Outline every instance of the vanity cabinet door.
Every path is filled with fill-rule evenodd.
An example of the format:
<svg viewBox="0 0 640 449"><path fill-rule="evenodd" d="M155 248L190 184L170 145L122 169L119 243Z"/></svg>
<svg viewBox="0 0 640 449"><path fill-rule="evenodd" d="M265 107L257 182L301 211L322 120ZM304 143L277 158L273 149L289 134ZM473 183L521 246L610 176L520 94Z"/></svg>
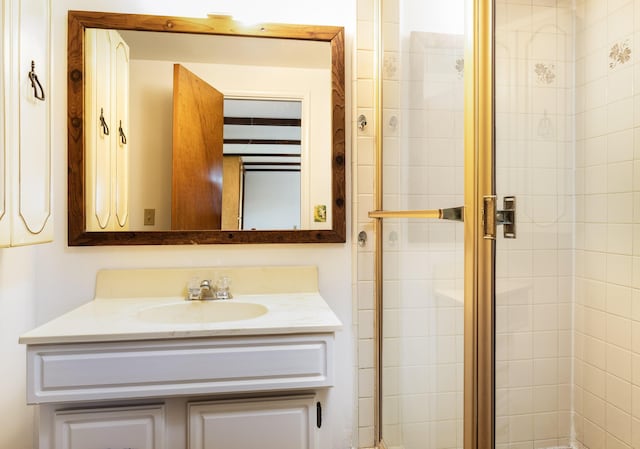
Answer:
<svg viewBox="0 0 640 449"><path fill-rule="evenodd" d="M128 104L129 88L129 48L118 32L112 30L88 29L85 35L86 43L85 80L87 88L85 101L87 145L86 152L86 189L87 230L91 231L128 229L129 145L129 108Z"/></svg>
<svg viewBox="0 0 640 449"><path fill-rule="evenodd" d="M104 409L104 408L67 411L59 411L55 413L54 422L54 449L126 449L130 448L141 449L164 449L165 443L164 407L160 406L147 407L115 408Z"/></svg>
<svg viewBox="0 0 640 449"><path fill-rule="evenodd" d="M316 399L314 395L297 395L295 396L241 400L215 401L203 403L190 403L188 407L189 449L313 449L317 447L316 409Z"/></svg>
<svg viewBox="0 0 640 449"><path fill-rule="evenodd" d="M2 5L1 49L3 74L0 78L3 103L0 107L0 141L2 161L0 166L0 246L14 246L48 242L53 239L52 194L51 128L51 88L50 7L49 0L3 0Z"/></svg>

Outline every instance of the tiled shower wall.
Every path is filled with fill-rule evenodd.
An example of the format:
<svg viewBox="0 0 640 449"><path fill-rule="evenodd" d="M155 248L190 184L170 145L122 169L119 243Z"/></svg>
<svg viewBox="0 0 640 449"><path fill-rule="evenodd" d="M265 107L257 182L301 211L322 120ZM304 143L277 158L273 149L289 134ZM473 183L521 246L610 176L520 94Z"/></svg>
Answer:
<svg viewBox="0 0 640 449"><path fill-rule="evenodd" d="M576 185L577 189L576 232L575 430L577 443L591 449L640 447L640 223L640 100L640 68L637 51L640 40L640 0L579 0L577 6L578 37L576 50L577 126Z"/></svg>

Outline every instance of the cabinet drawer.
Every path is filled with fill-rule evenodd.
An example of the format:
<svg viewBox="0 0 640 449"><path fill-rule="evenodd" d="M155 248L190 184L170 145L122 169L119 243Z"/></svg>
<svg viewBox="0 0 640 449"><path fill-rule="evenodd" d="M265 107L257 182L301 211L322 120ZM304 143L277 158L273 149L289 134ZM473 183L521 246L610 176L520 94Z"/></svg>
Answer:
<svg viewBox="0 0 640 449"><path fill-rule="evenodd" d="M140 407L88 409L56 412L54 418L54 449L92 449L119 448L154 449L163 449L165 445L164 407L159 405Z"/></svg>
<svg viewBox="0 0 640 449"><path fill-rule="evenodd" d="M246 337L137 342L79 344L30 345L27 352L28 366L27 401L32 404L89 400L160 397L178 395L304 389L333 386L333 333L274 337Z"/></svg>

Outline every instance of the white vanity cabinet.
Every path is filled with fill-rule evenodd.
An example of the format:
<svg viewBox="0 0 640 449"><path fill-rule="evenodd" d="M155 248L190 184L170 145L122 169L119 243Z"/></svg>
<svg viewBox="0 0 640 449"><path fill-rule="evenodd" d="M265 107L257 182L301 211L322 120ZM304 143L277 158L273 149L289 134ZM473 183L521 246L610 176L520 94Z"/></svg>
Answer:
<svg viewBox="0 0 640 449"><path fill-rule="evenodd" d="M128 203L129 185L129 47L117 31L101 29L87 29L85 33L86 56L85 63L86 102L85 107L86 153L86 226L88 231L113 230L127 230L129 226L129 207Z"/></svg>
<svg viewBox="0 0 640 449"><path fill-rule="evenodd" d="M164 405L134 407L78 409L55 411L53 421L53 449L102 449L106 448L119 449L133 448L138 449L163 449L167 447L165 443Z"/></svg>
<svg viewBox="0 0 640 449"><path fill-rule="evenodd" d="M141 401L161 402L166 405L168 420L164 429L178 435L169 446L173 449L270 449L317 449L321 425L321 398L325 390L333 385L333 333L306 334L140 341L131 341L29 345L27 351L27 399L30 404L39 404L39 449L160 448L161 433L148 433L162 424L161 415L139 414L133 406ZM129 406L119 409L110 408L113 401ZM82 445L86 441L94 441L94 445ZM91 402L92 408L81 405Z"/></svg>
<svg viewBox="0 0 640 449"><path fill-rule="evenodd" d="M269 449L315 449L317 445L317 430L319 422L319 407L315 395L240 400L216 401L201 403L189 403L188 408L189 443L187 449L248 449L252 448Z"/></svg>
<svg viewBox="0 0 640 449"><path fill-rule="evenodd" d="M321 403L325 394L321 392L285 392L274 395L225 395L222 399L214 395L210 396L178 397L158 399L146 403L135 400L118 401L117 405L106 402L47 404L39 406L39 430L38 449L245 449L319 449L321 439Z"/></svg>
<svg viewBox="0 0 640 449"><path fill-rule="evenodd" d="M51 60L50 37L50 0L2 0L0 15L0 52L3 68L0 80L3 101L0 105L0 246L16 246L47 242L53 239L51 132L50 128L51 114Z"/></svg>
<svg viewBox="0 0 640 449"><path fill-rule="evenodd" d="M22 335L19 342L27 345L27 403L37 405L39 449L147 448L196 449L315 449L328 446L330 427L322 425L322 404L331 409L329 391L335 384L335 334L343 325L318 292L316 267L202 267L175 269L101 270L96 278L96 297L91 301ZM186 287L194 279L219 279L223 277L233 278L233 299L226 301L184 301ZM261 310L261 314L245 316L239 312Z"/></svg>

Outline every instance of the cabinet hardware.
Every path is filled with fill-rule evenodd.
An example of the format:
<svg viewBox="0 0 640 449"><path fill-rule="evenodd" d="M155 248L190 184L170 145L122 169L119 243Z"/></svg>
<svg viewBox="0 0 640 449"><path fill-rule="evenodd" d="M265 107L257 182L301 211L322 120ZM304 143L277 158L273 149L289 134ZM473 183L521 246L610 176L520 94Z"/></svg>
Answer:
<svg viewBox="0 0 640 449"><path fill-rule="evenodd" d="M45 94L42 86L35 72L35 63L32 59L31 64L31 71L27 74L31 82L31 85L34 90L34 97L39 100L44 101L45 99Z"/></svg>
<svg viewBox="0 0 640 449"><path fill-rule="evenodd" d="M515 196L507 196L503 198L503 210L497 210L496 203L496 195L488 195L483 198L483 229L484 239L491 240L496 240L496 227L503 224L503 235L505 239L516 239L516 200Z"/></svg>
<svg viewBox="0 0 640 449"><path fill-rule="evenodd" d="M378 210L369 212L369 218L429 218L464 222L464 207L462 206L442 209L424 210L410 210L388 211L384 211Z"/></svg>
<svg viewBox="0 0 640 449"><path fill-rule="evenodd" d="M120 119L119 126L119 133L122 145L126 145L127 143L127 139L122 127L122 122Z"/></svg>
<svg viewBox="0 0 640 449"><path fill-rule="evenodd" d="M321 428L322 422L322 407L320 402L317 402L316 407L317 416L316 417L316 422L317 428Z"/></svg>
<svg viewBox="0 0 640 449"><path fill-rule="evenodd" d="M99 119L100 121L100 125L102 128L102 129L104 135L109 135L109 128L104 117L103 112L103 108L101 108L101 111Z"/></svg>

